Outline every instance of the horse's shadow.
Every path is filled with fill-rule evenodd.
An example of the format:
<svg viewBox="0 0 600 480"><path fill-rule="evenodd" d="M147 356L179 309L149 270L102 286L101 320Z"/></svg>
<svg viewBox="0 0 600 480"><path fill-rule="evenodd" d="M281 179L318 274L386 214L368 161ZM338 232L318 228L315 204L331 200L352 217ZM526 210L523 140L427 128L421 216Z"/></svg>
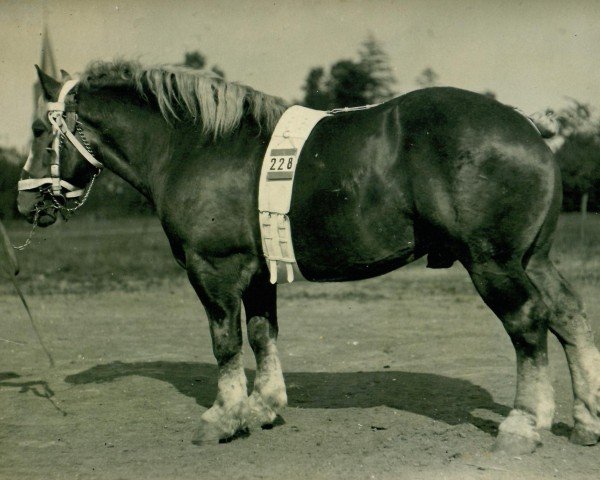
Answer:
<svg viewBox="0 0 600 480"><path fill-rule="evenodd" d="M469 423L489 434L496 435L499 422L475 416L472 412L477 409L483 409L505 417L511 408L495 402L488 391L470 381L433 374L398 371L382 371L377 372L328 373L294 372L285 374L289 406L303 408L366 408L384 405L396 409L411 412L453 425ZM199 405L210 407L216 395L217 369L214 365L203 363L158 361L129 363L115 362L96 366L65 378L66 382L74 385L107 382L133 375L146 377L168 382L184 395L194 398ZM251 383L255 372L247 369L248 377Z"/></svg>

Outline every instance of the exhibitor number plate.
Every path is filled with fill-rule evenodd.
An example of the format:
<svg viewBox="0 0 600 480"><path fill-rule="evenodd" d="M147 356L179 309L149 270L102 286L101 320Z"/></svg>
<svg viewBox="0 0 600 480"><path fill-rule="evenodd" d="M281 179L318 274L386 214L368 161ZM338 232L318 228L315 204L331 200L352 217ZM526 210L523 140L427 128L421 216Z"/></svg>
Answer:
<svg viewBox="0 0 600 480"><path fill-rule="evenodd" d="M290 148L288 149L272 149L270 153L269 165L269 169L267 173L267 181L271 181L292 180L297 161L297 148Z"/></svg>

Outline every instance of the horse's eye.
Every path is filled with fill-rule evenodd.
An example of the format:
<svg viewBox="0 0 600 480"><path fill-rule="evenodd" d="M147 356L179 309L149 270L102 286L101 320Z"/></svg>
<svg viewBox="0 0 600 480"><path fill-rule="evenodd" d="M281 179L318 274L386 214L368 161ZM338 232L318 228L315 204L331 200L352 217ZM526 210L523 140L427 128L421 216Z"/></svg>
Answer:
<svg viewBox="0 0 600 480"><path fill-rule="evenodd" d="M47 129L44 123L38 120L37 120L32 124L32 129L34 137L38 137L45 133Z"/></svg>

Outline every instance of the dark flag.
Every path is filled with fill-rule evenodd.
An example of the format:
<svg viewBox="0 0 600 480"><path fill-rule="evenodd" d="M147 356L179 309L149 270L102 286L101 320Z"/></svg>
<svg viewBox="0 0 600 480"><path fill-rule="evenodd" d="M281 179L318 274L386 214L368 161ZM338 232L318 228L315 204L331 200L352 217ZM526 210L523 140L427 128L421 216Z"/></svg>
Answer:
<svg viewBox="0 0 600 480"><path fill-rule="evenodd" d="M40 64L39 64L42 71L54 78L58 78L58 71L56 65L54 56L51 45L47 27L45 25L44 28L42 38L42 42ZM38 100L42 92L39 80L36 81L33 87L34 105L34 115L37 110Z"/></svg>

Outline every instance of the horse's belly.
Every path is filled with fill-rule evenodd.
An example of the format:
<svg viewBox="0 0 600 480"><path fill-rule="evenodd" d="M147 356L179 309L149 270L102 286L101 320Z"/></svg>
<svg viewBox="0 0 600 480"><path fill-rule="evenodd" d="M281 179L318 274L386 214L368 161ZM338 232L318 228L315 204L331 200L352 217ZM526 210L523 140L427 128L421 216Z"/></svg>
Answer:
<svg viewBox="0 0 600 480"><path fill-rule="evenodd" d="M366 278L386 273L413 260L415 256L415 235L410 213L412 203L407 189L404 169L399 160L397 126L392 106L369 109L362 112L324 118L315 128L308 139L299 159L295 174L292 200L289 214L295 255L300 270L308 281L336 281Z"/></svg>
<svg viewBox="0 0 600 480"><path fill-rule="evenodd" d="M295 253L299 269L305 278L310 281L342 281L369 278L386 273L409 263L416 258L415 240L413 226L409 221L397 217L395 223L390 219L376 223L372 215L355 217L315 210L296 219L291 215L292 234Z"/></svg>
<svg viewBox="0 0 600 480"><path fill-rule="evenodd" d="M396 252L394 256L383 259L375 260L371 262L359 263L348 262L343 260L335 265L329 264L319 264L314 261L308 260L304 258L298 261L298 265L301 272L308 281L317 282L333 282L358 280L370 278L385 274L412 262L416 258L413 249L409 251Z"/></svg>

